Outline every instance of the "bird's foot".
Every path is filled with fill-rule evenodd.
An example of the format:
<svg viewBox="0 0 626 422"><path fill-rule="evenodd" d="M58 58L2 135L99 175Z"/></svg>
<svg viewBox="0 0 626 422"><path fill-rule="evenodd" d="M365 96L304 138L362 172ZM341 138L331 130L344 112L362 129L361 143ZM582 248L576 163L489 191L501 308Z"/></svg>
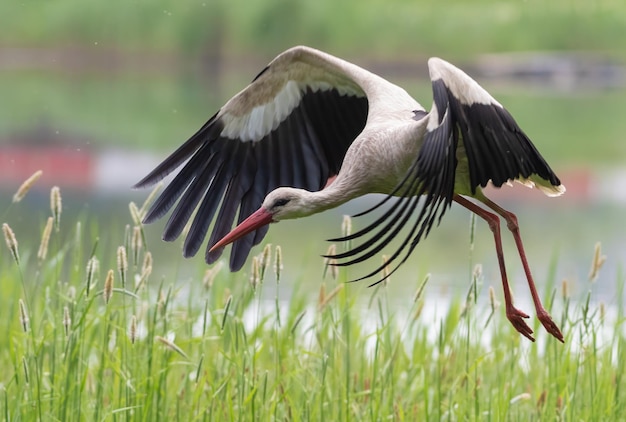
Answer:
<svg viewBox="0 0 626 422"><path fill-rule="evenodd" d="M544 327L548 333L549 333L561 342L564 343L564 338L558 326L553 322L552 318L548 312L544 309L540 309L537 313L537 317Z"/></svg>
<svg viewBox="0 0 626 422"><path fill-rule="evenodd" d="M529 318L529 316L511 305L507 307L506 311L506 315L509 320L516 330L521 334L530 340L534 342L535 340L532 335L533 331L524 320L524 318Z"/></svg>

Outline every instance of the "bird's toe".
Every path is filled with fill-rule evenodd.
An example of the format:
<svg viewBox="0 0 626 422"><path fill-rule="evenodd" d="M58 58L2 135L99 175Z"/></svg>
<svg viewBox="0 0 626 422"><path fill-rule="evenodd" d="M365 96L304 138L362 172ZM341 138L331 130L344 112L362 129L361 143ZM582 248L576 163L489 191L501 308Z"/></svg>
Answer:
<svg viewBox="0 0 626 422"><path fill-rule="evenodd" d="M538 318L548 333L549 333L561 342L564 343L564 338L562 333L560 329L557 325L552 319L550 315L546 311L538 313Z"/></svg>
<svg viewBox="0 0 626 422"><path fill-rule="evenodd" d="M534 342L533 331L524 320L525 318L529 318L529 316L523 312L513 307L512 307L506 311L507 317L515 329L521 334L530 340Z"/></svg>

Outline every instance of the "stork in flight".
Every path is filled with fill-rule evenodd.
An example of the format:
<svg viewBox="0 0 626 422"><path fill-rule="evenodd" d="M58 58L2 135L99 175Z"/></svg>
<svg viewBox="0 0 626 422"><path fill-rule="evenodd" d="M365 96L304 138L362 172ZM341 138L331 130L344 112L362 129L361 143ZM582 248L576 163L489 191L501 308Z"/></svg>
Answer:
<svg viewBox="0 0 626 422"><path fill-rule="evenodd" d="M174 208L165 226L163 239L170 242L179 236L195 209L195 214L183 247L184 257L194 256L201 246L212 222L214 222L205 257L207 263L214 263L220 257L226 245L232 243L229 268L235 272L242 267L252 247L264 239L269 223L308 216L337 206L368 193L380 193L388 195L378 205L360 214L365 214L396 197L377 220L358 232L332 241L354 240L370 236L349 251L337 254L338 265L348 265L363 261L377 254L406 226L407 232L398 249L389 259L398 268L454 201L486 220L494 236L504 293L506 316L518 332L533 341L532 330L524 320L528 315L514 307L507 278L500 235L499 215L505 219L519 252L538 318L548 332L562 342L563 335L541 303L526 258L515 215L489 200L482 191L489 181L498 188L511 180L539 189L549 196L561 195L566 189L506 109L464 72L438 57L428 60L434 100L429 113L403 89L356 65L315 49L299 46L281 53L244 89L233 97L196 133L135 186L142 187L152 185L182 165L180 171L152 205L145 218L146 224L155 221ZM379 275L379 268L362 278ZM237 227L231 230L236 215Z"/></svg>

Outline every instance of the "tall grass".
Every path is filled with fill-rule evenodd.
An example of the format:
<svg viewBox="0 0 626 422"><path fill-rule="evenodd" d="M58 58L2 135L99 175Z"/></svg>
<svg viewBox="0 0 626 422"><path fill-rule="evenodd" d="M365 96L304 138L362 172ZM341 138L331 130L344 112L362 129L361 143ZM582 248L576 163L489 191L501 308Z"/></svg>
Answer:
<svg viewBox="0 0 626 422"><path fill-rule="evenodd" d="M536 323L538 343L529 343L511 328L496 302L497 292L487 304L478 299L484 284L479 266L470 265L467 294L442 305L427 294L427 280L390 280L407 285L405 298L392 298L385 283L366 291L361 285L345 284L350 275L342 269L333 280L329 271L316 293L306 292L305 283L319 276L302 273L296 281L280 278L283 261L278 248L267 246L249 271L230 275L226 270L198 269L196 278L183 285L175 280L154 279L160 262L152 262L138 220L146 207L131 206L129 225L116 231L102 223L96 236L84 231L83 222L58 220L59 230L49 230L47 253L40 256L40 239L22 238L15 232L16 248L0 248L0 319L5 335L0 338L0 409L4 420L452 420L618 420L626 411L623 371L626 358L623 291L616 292L617 303L602 305L589 300L571 303L566 283L546 291L547 301L566 335L565 345L547 337ZM8 227L22 204L14 203L2 216ZM288 299L280 299L282 291L292 291ZM105 251L100 244L118 245ZM48 223L43 219L41 229L44 234ZM597 283L603 283L601 271Z"/></svg>

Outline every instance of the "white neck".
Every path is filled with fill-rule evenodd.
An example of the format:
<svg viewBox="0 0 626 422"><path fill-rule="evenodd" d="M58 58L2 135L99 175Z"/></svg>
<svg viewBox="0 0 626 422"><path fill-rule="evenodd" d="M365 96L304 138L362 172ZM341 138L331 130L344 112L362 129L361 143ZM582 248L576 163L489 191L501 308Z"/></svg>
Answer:
<svg viewBox="0 0 626 422"><path fill-rule="evenodd" d="M311 205L307 207L311 212L311 214L319 213L338 206L354 198L356 196L351 195L347 192L340 191L339 189L334 189L332 185L322 190L315 192L310 192L305 199L307 205Z"/></svg>
<svg viewBox="0 0 626 422"><path fill-rule="evenodd" d="M304 190L301 190L300 199L300 203L297 212L290 214L284 218L299 218L319 213L339 206L363 194L353 186L343 183L339 180L335 180L331 185L322 190L313 192Z"/></svg>

